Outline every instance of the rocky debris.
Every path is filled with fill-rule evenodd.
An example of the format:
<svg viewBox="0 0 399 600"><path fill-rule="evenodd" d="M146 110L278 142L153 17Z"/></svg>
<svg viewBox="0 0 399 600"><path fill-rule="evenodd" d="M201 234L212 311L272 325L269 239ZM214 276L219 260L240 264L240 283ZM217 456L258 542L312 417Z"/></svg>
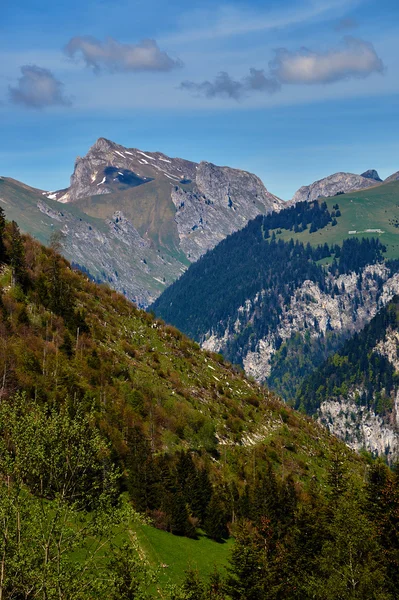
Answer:
<svg viewBox="0 0 399 600"><path fill-rule="evenodd" d="M370 169L361 174L361 177L365 177L365 178L373 180L377 182L382 182L382 180L379 175L377 171L374 169Z"/></svg>
<svg viewBox="0 0 399 600"><path fill-rule="evenodd" d="M292 200L294 203L302 201L312 201L322 197L328 197L335 196L339 194L346 193L374 186L377 184L375 180L365 176L349 173L339 172L317 181L310 185L301 187L294 195Z"/></svg>
<svg viewBox="0 0 399 600"><path fill-rule="evenodd" d="M394 181L398 181L399 179L399 171L398 171L393 174L385 179L384 182L385 183L393 182Z"/></svg>

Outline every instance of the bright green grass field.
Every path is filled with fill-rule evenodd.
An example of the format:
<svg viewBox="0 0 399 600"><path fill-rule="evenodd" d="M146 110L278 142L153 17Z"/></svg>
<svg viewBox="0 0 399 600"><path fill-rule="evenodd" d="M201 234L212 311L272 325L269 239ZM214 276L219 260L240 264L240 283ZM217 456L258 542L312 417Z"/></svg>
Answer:
<svg viewBox="0 0 399 600"><path fill-rule="evenodd" d="M176 536L147 525L136 525L134 529L141 547L147 558L154 567L159 567L163 565L169 565L161 570L160 583L161 587L168 583L180 583L184 580L186 569L191 568L198 571L201 576L205 578L211 574L215 567L221 570L228 565L228 561L234 541L231 537L226 543L217 543L200 534L197 540Z"/></svg>
<svg viewBox="0 0 399 600"><path fill-rule="evenodd" d="M394 226L396 222L399 226L399 181L389 183L360 191L341 195L325 199L330 213L336 203L340 206L341 216L337 218L337 224L334 228L331 224L322 229L310 234L309 229L299 233L283 230L277 237L287 240L293 238L305 243L309 242L313 245L328 244L341 244L343 240L352 237L378 237L387 248L386 258L399 258L399 228ZM381 230L379 231L366 231L368 230Z"/></svg>

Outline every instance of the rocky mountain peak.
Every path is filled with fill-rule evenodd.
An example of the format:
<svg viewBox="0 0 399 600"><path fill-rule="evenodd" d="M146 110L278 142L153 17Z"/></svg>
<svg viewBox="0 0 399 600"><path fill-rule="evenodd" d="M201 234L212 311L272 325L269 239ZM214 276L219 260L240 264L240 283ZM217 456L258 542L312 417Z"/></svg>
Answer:
<svg viewBox="0 0 399 600"><path fill-rule="evenodd" d="M294 195L292 200L294 203L302 201L312 201L322 197L329 197L344 193L347 193L366 188L371 187L376 185L376 180L367 176L343 172L338 172L306 186L302 186ZM375 171L377 175L379 174Z"/></svg>
<svg viewBox="0 0 399 600"><path fill-rule="evenodd" d="M370 169L361 174L361 176L378 182L382 182L382 180L379 175L377 171L374 169Z"/></svg>

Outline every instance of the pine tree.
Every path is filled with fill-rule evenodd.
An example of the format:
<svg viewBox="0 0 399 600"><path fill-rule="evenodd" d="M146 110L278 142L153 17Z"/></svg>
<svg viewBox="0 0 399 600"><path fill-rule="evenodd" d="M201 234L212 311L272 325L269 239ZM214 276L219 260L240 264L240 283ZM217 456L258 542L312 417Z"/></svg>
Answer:
<svg viewBox="0 0 399 600"><path fill-rule="evenodd" d="M239 526L230 560L229 576L226 585L227 591L232 600L263 600L270 597L268 594L269 582L269 566L267 556L267 547L265 540L256 528L250 522L246 521Z"/></svg>
<svg viewBox="0 0 399 600"><path fill-rule="evenodd" d="M24 285L26 277L25 252L23 241L19 228L16 222L12 221L9 228L9 259L12 272L12 279L13 285L17 284Z"/></svg>
<svg viewBox="0 0 399 600"><path fill-rule="evenodd" d="M0 264L6 261L6 257L5 240L4 242L5 235L6 223L4 210L0 207Z"/></svg>
<svg viewBox="0 0 399 600"><path fill-rule="evenodd" d="M204 523L204 529L207 536L216 541L220 542L229 537L227 525L226 509L220 498L215 491L208 506Z"/></svg>

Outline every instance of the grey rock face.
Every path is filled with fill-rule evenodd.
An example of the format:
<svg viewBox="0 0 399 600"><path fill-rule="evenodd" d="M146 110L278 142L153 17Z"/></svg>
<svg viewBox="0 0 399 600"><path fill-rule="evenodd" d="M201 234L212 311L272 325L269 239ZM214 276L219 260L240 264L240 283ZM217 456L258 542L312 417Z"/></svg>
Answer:
<svg viewBox="0 0 399 600"><path fill-rule="evenodd" d="M176 221L181 247L190 261L195 261L205 252L213 247L228 235L244 227L249 220L254 218L258 215L281 209L283 205L282 201L266 190L260 179L251 173L226 167L218 167L208 162L201 162L198 166L193 190L186 191L176 186L172 191L172 200L176 207Z"/></svg>
<svg viewBox="0 0 399 600"><path fill-rule="evenodd" d="M64 209L58 211L44 201L39 201L37 205L39 212L46 218L48 226L62 231L64 235L62 253L71 261L86 268L93 277L108 284L116 290L124 294L140 306L147 306L162 292L166 285L176 279L184 268L179 261L167 261L152 248L148 240L143 239L130 221L119 210L104 222L100 221L96 224L91 221L85 220Z"/></svg>
<svg viewBox="0 0 399 600"><path fill-rule="evenodd" d="M367 394L367 390L362 386L357 387L352 385L346 397L331 398L321 404L318 413L318 419L335 435L345 440L349 447L358 450L364 448L370 452L386 457L391 464L399 459L399 388L394 389L391 395L392 403L392 409L383 416L377 414L366 405L359 403L358 398ZM399 332L389 327L386 332L384 338L375 346L374 351L383 356L391 363L397 372L399 365L398 355L399 345Z"/></svg>
<svg viewBox="0 0 399 600"><path fill-rule="evenodd" d="M394 181L398 181L399 179L399 171L396 172L384 180L385 184L386 183Z"/></svg>
<svg viewBox="0 0 399 600"><path fill-rule="evenodd" d="M370 169L361 174L361 176L378 182L382 182L382 180L379 175L377 171L374 169Z"/></svg>
<svg viewBox="0 0 399 600"><path fill-rule="evenodd" d="M341 291L339 295L330 294L322 290L318 284L311 281L305 281L300 288L296 289L287 306L281 305L281 315L278 326L265 337L256 341L256 349L247 353L243 361L246 372L260 382L265 382L270 373L271 359L281 341L286 341L295 333L316 337L329 331L340 333L354 333L361 330L375 315L399 290L399 274L394 274L391 278L389 269L383 264L367 265L362 272L361 290L363 306L356 305L354 300L359 283L358 275L354 273L334 277L330 274L326 275L326 282L336 284ZM216 337L212 331L208 332L203 344L208 350L223 351L228 341L250 324L261 307L266 291L261 289L253 298L248 298L245 304L238 309L236 314L231 315L223 337ZM384 282L381 290L378 280Z"/></svg>
<svg viewBox="0 0 399 600"><path fill-rule="evenodd" d="M366 188L371 187L376 185L376 181L364 176L348 173L339 172L317 181L310 185L301 187L295 194L292 200L294 203L302 201L312 201L322 197L330 197L341 193L345 193Z"/></svg>

